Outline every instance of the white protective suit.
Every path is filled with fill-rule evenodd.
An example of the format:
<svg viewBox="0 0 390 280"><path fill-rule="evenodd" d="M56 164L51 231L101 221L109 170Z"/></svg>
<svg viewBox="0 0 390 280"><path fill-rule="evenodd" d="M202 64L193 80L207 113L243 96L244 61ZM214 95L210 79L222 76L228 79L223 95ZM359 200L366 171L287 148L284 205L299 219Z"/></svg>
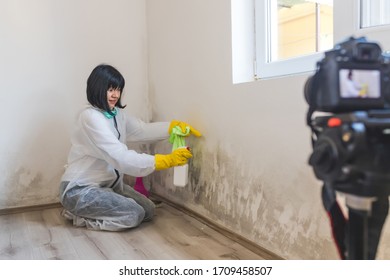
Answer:
<svg viewBox="0 0 390 280"><path fill-rule="evenodd" d="M60 200L64 208L63 214L67 219L72 219L74 224L78 226L85 226L92 229L116 231L137 226L144 220L150 220L154 213L154 206L153 202L127 185L123 183L123 173L136 177L143 177L155 171L155 158L151 155L138 153L133 150L129 150L126 143L131 142L149 142L167 139L169 136L168 132L169 122L146 123L136 118L127 116L123 110L117 108L118 114L112 118L107 118L99 109L89 106L81 112L71 139L72 146L68 158L68 162L66 170L62 177L60 189Z"/></svg>

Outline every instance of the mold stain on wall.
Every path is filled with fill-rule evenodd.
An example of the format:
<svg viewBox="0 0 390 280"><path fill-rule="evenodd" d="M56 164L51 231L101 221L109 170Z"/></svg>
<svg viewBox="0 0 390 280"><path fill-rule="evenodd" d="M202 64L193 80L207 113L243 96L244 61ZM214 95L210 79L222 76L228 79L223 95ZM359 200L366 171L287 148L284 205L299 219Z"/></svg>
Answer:
<svg viewBox="0 0 390 280"><path fill-rule="evenodd" d="M44 178L43 174L21 166L20 168L16 169L14 173L10 174L5 182L5 190L1 197L0 202L3 208L8 208L44 204L57 201L56 193L58 188L58 175L47 182Z"/></svg>
<svg viewBox="0 0 390 280"><path fill-rule="evenodd" d="M202 146L202 142L198 140L197 144L191 145L194 157L190 162L189 173L189 184L184 188L177 188L172 185L172 172L158 172L153 175L153 191L166 198L190 209L195 212L208 218L240 235L285 258L300 259L320 259L325 255L332 255L335 249L330 236L330 228L324 227L322 219L318 218L318 223L311 222L316 213L312 206L317 203L313 201L306 201L304 195L297 193L297 197L284 197L282 187L279 191L278 181L272 182L249 173L239 161L233 158L219 146L213 153L205 152ZM306 174L296 174L296 181L291 182L292 187L299 186L299 181L304 178ZM320 216L325 213L319 212Z"/></svg>

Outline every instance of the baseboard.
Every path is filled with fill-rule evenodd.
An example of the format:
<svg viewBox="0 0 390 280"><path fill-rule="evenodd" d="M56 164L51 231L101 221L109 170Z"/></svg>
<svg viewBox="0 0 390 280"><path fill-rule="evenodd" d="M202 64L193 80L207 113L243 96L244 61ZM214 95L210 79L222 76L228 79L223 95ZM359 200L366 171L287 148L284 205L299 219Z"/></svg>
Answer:
<svg viewBox="0 0 390 280"><path fill-rule="evenodd" d="M226 228L216 223L212 220L206 217L201 215L186 207L178 204L165 198L153 193L153 198L160 200L165 203L177 209L190 216L207 225L218 232L236 242L267 260L283 260L285 259L272 252L249 240Z"/></svg>
<svg viewBox="0 0 390 280"><path fill-rule="evenodd" d="M5 215L21 213L25 212L36 211L53 208L59 208L63 206L58 202L56 203L45 204L39 205L28 206L18 207L12 208L0 209L0 215Z"/></svg>

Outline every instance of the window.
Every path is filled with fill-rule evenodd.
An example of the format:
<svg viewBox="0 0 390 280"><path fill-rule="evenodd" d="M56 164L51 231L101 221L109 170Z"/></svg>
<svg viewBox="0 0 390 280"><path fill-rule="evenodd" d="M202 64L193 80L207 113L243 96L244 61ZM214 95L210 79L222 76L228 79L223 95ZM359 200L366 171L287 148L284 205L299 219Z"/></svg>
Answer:
<svg viewBox="0 0 390 280"><path fill-rule="evenodd" d="M333 48L334 44L343 41L351 36L357 37L364 36L370 41L377 41L385 52L390 49L390 0L250 0L231 0L232 24L233 83L239 83L252 81L256 79L262 79L312 72L316 67L317 62L322 59L324 51Z"/></svg>
<svg viewBox="0 0 390 280"><path fill-rule="evenodd" d="M390 48L389 30L390 18L390 0L356 0L352 1L314 0L255 0L255 57L256 61L254 70L255 78L261 79L313 71L316 66L316 62L322 58L324 51L333 48L334 44L352 36L358 37L365 36L371 41L378 41L384 50Z"/></svg>
<svg viewBox="0 0 390 280"><path fill-rule="evenodd" d="M379 26L387 24L390 24L390 1L386 0L361 0L360 7L360 28L366 28L375 26Z"/></svg>
<svg viewBox="0 0 390 280"><path fill-rule="evenodd" d="M267 31L266 35L269 39L269 53L268 62L276 61L309 54L328 49L333 48L333 1L328 1L324 4L319 3L319 1L286 0L268 1L269 20L266 27Z"/></svg>
<svg viewBox="0 0 390 280"><path fill-rule="evenodd" d="M333 0L256 0L255 12L256 16L256 54L257 64L256 75L260 78L264 78L276 76L309 71L314 69L316 61L319 59L318 53L324 51L333 47Z"/></svg>

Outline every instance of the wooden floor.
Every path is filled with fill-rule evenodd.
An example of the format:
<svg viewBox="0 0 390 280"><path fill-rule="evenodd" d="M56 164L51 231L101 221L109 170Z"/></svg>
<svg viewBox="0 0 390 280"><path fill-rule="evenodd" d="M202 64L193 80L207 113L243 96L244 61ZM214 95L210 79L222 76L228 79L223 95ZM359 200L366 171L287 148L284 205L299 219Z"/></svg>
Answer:
<svg viewBox="0 0 390 280"><path fill-rule="evenodd" d="M217 260L232 259L255 260L267 258L267 253L261 254L248 249L198 220L163 202L160 207L156 209L156 215L153 221L142 224L137 228L121 232L108 232L88 230L84 228L77 228L72 225L60 215L61 208L53 208L13 214L0 215L0 259L17 260L38 260L59 259L82 260L98 260L102 259L119 260L127 259L144 260L160 260L169 259L192 260Z"/></svg>

